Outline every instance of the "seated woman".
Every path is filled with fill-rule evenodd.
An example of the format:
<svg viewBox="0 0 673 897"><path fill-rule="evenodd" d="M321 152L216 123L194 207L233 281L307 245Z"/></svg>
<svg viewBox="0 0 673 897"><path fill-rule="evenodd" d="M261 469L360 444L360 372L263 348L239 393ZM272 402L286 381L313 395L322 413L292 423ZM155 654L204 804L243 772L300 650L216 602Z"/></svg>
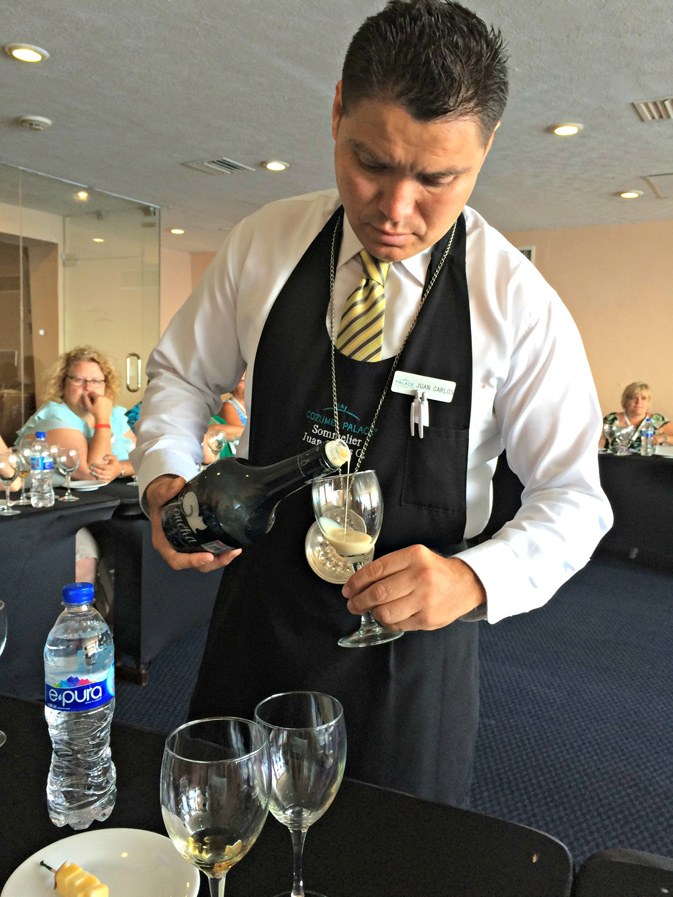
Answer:
<svg viewBox="0 0 673 897"><path fill-rule="evenodd" d="M622 412L612 412L604 417L604 424L615 424L621 428L633 427L629 437L628 448L640 449L641 431L648 417L651 419L654 429L654 445L667 444L669 436L673 437L673 424L661 414L649 411L651 400L651 393L648 384L636 381L630 384L625 388L621 398Z"/></svg>
<svg viewBox="0 0 673 897"><path fill-rule="evenodd" d="M215 455L208 444L209 435L224 432L226 440L218 456L222 458L234 455L228 443L239 440L247 422L247 414L244 403L245 372L236 387L223 401L220 411L212 417L203 442L204 462L209 463L215 459Z"/></svg>
<svg viewBox="0 0 673 897"><path fill-rule="evenodd" d="M135 473L128 456L135 443L135 435L129 428L125 408L114 404L119 394L119 378L114 368L103 353L89 346L79 346L62 355L49 373L46 388L46 401L17 433L17 440L44 430L48 443L64 447L79 449L80 463L72 479L89 479L93 477L107 482L119 476L128 476Z"/></svg>

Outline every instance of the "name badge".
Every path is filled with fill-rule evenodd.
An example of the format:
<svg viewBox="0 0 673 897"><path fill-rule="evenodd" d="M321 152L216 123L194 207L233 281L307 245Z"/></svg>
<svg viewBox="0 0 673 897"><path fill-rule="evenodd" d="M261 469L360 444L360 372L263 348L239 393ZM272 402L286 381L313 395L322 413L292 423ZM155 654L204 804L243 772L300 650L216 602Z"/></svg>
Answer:
<svg viewBox="0 0 673 897"><path fill-rule="evenodd" d="M453 381L419 375L397 370L394 376L391 388L393 392L415 396L420 392L425 393L425 399L440 401L448 403L452 401L457 384Z"/></svg>

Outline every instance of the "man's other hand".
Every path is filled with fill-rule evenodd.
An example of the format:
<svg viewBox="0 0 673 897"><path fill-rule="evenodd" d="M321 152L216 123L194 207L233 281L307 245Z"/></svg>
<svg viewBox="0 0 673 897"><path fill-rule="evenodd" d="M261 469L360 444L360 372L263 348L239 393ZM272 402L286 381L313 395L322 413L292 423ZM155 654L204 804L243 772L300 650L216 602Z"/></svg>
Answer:
<svg viewBox="0 0 673 897"><path fill-rule="evenodd" d="M355 572L344 586L342 593L348 599L348 611L359 616L369 610L381 624L394 630L408 631L419 630L432 630L444 627L486 601L486 595L483 585L472 569L458 558L444 558L424 546L417 544L388 554L374 560Z"/></svg>
<svg viewBox="0 0 673 897"><path fill-rule="evenodd" d="M241 553L241 548L215 555L209 552L187 553L177 552L170 544L164 534L161 523L161 511L165 503L176 495L183 487L186 481L181 477L170 475L163 475L152 481L147 488L145 495L150 513L153 546L173 569L194 569L205 573L225 567Z"/></svg>

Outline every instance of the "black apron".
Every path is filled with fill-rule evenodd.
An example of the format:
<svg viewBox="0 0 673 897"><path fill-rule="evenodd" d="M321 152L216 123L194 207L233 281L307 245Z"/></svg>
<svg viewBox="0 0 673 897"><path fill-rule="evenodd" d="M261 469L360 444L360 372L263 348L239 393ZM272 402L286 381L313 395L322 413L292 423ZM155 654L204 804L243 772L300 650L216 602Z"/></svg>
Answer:
<svg viewBox="0 0 673 897"><path fill-rule="evenodd" d="M305 536L314 519L308 487L281 502L273 530L225 569L191 706L190 719L227 714L252 718L255 704L271 694L291 690L317 690L334 695L344 706L348 738L347 776L434 800L463 805L467 797L478 717L478 626L459 621L437 631L408 633L391 643L358 649L340 648L337 639L356 630L360 619L348 612L340 586L324 582L309 568L304 549ZM461 215L450 252L403 351L397 370L456 381L453 403L431 402L430 425L422 439L409 436L410 396L388 392L361 469L376 469L384 497L383 527L376 546L376 556L419 542L445 555L455 553L463 539L466 515L465 494L472 369L471 335L465 267L465 223ZM330 340L324 324L329 300L330 248L335 225L340 224L335 259L339 250L342 210L337 211L307 250L274 303L263 329L255 361L249 456L251 464L266 465L334 437L330 366ZM393 360L370 363L355 361L336 353L340 430L356 454L361 448ZM428 280L447 243L448 234L433 249Z"/></svg>

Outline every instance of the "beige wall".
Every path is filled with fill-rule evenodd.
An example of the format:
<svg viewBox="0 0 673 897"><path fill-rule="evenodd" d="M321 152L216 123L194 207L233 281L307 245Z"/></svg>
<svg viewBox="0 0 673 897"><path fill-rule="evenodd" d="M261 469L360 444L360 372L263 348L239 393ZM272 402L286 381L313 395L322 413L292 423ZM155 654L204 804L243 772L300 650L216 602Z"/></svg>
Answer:
<svg viewBox="0 0 673 897"><path fill-rule="evenodd" d="M670 363L669 347L673 344L673 221L661 222L534 231L507 232L505 236L517 247L535 246L535 265L560 295L576 321L583 339L596 384L603 413L617 409L624 386L635 380L649 382L653 396L653 409L673 418L673 373Z"/></svg>
<svg viewBox="0 0 673 897"><path fill-rule="evenodd" d="M192 291L191 257L190 253L162 248L160 252L160 335L163 333L171 319Z"/></svg>
<svg viewBox="0 0 673 897"><path fill-rule="evenodd" d="M192 282L194 287L199 282L213 258L215 257L215 253L211 252L199 252L191 254L192 276Z"/></svg>

